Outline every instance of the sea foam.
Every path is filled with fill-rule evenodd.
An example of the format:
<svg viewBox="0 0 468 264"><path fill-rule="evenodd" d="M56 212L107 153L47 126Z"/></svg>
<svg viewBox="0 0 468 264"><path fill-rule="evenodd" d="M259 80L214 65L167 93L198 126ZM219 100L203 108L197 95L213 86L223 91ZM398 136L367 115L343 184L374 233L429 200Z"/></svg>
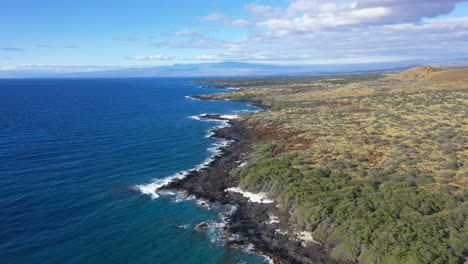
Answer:
<svg viewBox="0 0 468 264"><path fill-rule="evenodd" d="M146 184L136 185L132 188L144 194L149 195L152 199L156 199L160 197L160 189L168 185L175 180L179 180L183 179L192 171L198 171L207 168L215 159L217 157L222 154L222 149L228 146L234 142L233 140L218 139L218 140L210 145L207 150L212 154L201 163L197 165L193 168L189 170L182 171L170 176L162 178L158 178L154 179L151 183ZM208 131L207 137L211 137L214 136L214 130L222 128L229 126L228 120L208 119L202 118L208 114L202 114L200 115L188 117L195 120L216 122L221 123ZM169 194L167 191L165 194Z"/></svg>
<svg viewBox="0 0 468 264"><path fill-rule="evenodd" d="M230 120L239 118L239 116L237 115L220 115L221 118L224 118L222 119L217 119L207 118L205 117L209 114L204 113L199 115L189 116L189 118L194 120L208 122L214 122L219 124L208 130L208 131L205 137L208 138L215 136L215 130L224 128L230 126L229 121Z"/></svg>
<svg viewBox="0 0 468 264"><path fill-rule="evenodd" d="M164 178L156 179L151 183L147 184L138 185L134 186L134 189L140 191L141 193L149 195L152 199L156 199L160 197L159 192L158 194L159 189L167 185L177 179L181 179L185 178L188 173L188 171L182 171L170 176Z"/></svg>

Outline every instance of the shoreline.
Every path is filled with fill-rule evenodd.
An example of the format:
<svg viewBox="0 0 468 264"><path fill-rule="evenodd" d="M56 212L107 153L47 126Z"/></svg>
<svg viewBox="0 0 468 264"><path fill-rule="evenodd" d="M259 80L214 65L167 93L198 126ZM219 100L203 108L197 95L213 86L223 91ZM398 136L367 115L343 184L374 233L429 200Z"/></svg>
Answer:
<svg viewBox="0 0 468 264"><path fill-rule="evenodd" d="M223 118L227 115L208 115L200 116L201 119L219 120L227 122L229 126L216 129L212 131L211 137L232 142L228 145L220 148L220 154L214 157L208 165L198 170L189 171L183 178L176 178L162 187L161 190L180 190L185 192L189 195L213 203L218 203L222 205L232 205L237 207L236 212L229 216L229 223L226 228L228 232L242 239L227 242L227 246L236 248L248 244L253 244L257 253L265 255L272 259L275 263L338 263L329 257L328 248L311 239L301 235L289 221L289 213L280 211L277 207L275 202L253 202L238 189L239 179L233 177L229 174L238 167L248 161L248 156L253 150L254 137L245 126L245 122L241 119L231 118ZM268 108L260 102L248 102L264 109ZM190 97L199 100L207 100L202 96ZM233 193L232 189L237 189Z"/></svg>

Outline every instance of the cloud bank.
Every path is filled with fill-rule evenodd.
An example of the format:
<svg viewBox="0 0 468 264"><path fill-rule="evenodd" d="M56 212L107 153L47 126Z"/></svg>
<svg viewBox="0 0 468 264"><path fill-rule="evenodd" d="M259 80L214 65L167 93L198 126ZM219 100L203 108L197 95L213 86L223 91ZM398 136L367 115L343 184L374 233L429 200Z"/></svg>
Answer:
<svg viewBox="0 0 468 264"><path fill-rule="evenodd" d="M345 0L329 1L307 0L289 0L286 5L280 6L271 5L272 1L257 1L244 6L245 16L230 17L218 12L199 18L200 24L217 23L220 28L245 28L247 33L240 36L220 38L217 33L204 30L187 28L168 34L170 38L150 44L156 47L174 51L175 55L180 49L204 55L192 56L189 60L198 61L251 61L293 63L340 63L391 61L413 59L434 59L447 58L447 60L463 57L468 51L468 17L454 18L446 15L451 13L457 4L466 0ZM138 60L185 59L176 56L140 56Z"/></svg>
<svg viewBox="0 0 468 264"><path fill-rule="evenodd" d="M258 61L285 61L312 62L343 61L364 62L419 58L455 58L463 56L468 50L468 17L457 18L439 17L453 12L456 4L466 0L356 0L328 1L306 0L293 0L285 7L254 3L246 5L245 10L254 18L249 22L241 17L239 25L251 28L250 33L242 38L215 42L221 47L215 57L224 60L232 59Z"/></svg>

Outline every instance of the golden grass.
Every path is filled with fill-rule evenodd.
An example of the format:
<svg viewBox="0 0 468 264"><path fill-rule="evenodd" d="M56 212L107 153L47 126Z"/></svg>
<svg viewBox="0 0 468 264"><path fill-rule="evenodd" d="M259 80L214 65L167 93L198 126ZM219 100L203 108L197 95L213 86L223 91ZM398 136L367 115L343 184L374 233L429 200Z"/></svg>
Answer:
<svg viewBox="0 0 468 264"><path fill-rule="evenodd" d="M460 192L468 187L468 155L467 144L468 126L467 122L468 110L468 82L436 81L425 78L417 80L399 80L389 77L362 81L356 81L355 75L352 81L346 83L346 78L325 78L299 83L260 86L251 86L232 93L216 94L214 98L260 100L273 107L270 110L246 116L251 128L266 135L258 140L278 142L283 145L281 149L282 153L295 153L305 157L308 161L321 166L336 167L356 177L367 177L377 172L408 174L426 175L434 180L421 184L421 188L432 190L456 186ZM281 131L289 137L275 136L264 131ZM454 70L448 75L461 73L465 70ZM439 74L448 71L432 71L429 75Z"/></svg>
<svg viewBox="0 0 468 264"><path fill-rule="evenodd" d="M431 67L417 67L412 69L411 69L389 76L391 78L405 80L420 80L427 79L435 81L453 82L462 81L468 81L468 68L461 68L443 69Z"/></svg>

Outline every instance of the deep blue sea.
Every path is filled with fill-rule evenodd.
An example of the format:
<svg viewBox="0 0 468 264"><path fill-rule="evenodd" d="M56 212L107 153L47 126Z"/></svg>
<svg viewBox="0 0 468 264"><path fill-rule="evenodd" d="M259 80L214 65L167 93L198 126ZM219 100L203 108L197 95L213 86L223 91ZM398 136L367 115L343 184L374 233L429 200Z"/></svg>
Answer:
<svg viewBox="0 0 468 264"><path fill-rule="evenodd" d="M0 263L254 263L264 263L266 259L241 249L229 249L222 246L215 227L200 232L194 229L202 220L222 224L219 213L227 209L215 207L210 210L197 204L194 200L180 199L176 196L162 195L158 198L142 193L138 186L149 186L181 171L193 168L211 156L216 139L206 137L209 129L219 124L215 122L202 122L188 117L204 113L235 113L254 109L244 103L235 102L190 100L184 96L216 92L212 90L201 89L189 79L44 79L0 80Z"/></svg>

